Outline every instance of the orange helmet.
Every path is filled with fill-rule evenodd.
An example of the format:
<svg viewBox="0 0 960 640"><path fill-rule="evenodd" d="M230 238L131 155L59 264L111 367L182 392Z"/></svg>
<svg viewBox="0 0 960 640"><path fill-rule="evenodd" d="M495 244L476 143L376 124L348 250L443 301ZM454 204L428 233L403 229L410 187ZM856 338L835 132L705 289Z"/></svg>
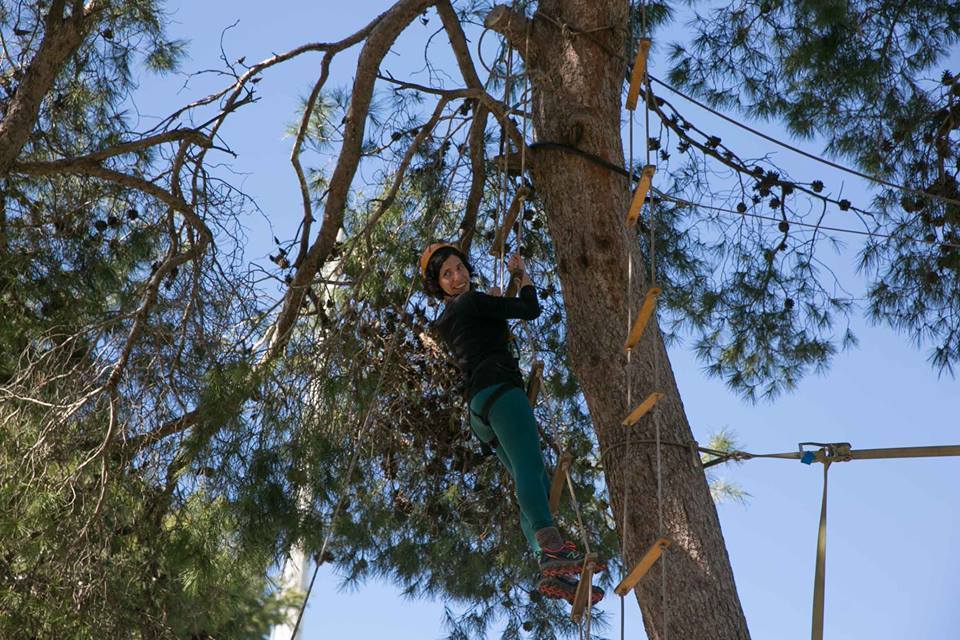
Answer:
<svg viewBox="0 0 960 640"><path fill-rule="evenodd" d="M453 244L442 242L433 243L426 247L420 258L419 263L421 277L426 278L426 269L430 259L437 250L444 248L451 248L460 251L459 247Z"/></svg>

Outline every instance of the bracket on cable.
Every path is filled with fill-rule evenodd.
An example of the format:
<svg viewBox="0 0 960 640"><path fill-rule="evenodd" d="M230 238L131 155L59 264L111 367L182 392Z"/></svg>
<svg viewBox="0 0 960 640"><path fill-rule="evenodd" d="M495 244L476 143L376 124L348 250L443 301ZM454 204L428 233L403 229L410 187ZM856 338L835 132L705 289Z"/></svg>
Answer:
<svg viewBox="0 0 960 640"><path fill-rule="evenodd" d="M552 480L549 498L549 505L551 514L556 514L562 494L566 476L572 463L572 455L568 453L564 453L559 456L557 466Z"/></svg>
<svg viewBox="0 0 960 640"><path fill-rule="evenodd" d="M530 189L525 186L521 186L517 191L514 199L510 206L501 226L498 230L494 241L489 253L494 256L500 256L504 251L504 247L511 231L516 222L523 204L530 195Z"/></svg>
<svg viewBox="0 0 960 640"><path fill-rule="evenodd" d="M623 420L622 425L625 427L630 427L638 421L655 406L658 401L663 398L664 394L660 392L653 392L635 409Z"/></svg>
<svg viewBox="0 0 960 640"><path fill-rule="evenodd" d="M662 291L659 287L651 287L647 292L643 303L636 319L625 343L624 348L628 351L632 349L639 341L653 313L658 297Z"/></svg>
<svg viewBox="0 0 960 640"><path fill-rule="evenodd" d="M627 225L631 226L634 225L639 217L641 209L648 195L656 169L655 165L646 165L642 170L640 182L633 196L626 220Z"/></svg>
<svg viewBox="0 0 960 640"><path fill-rule="evenodd" d="M828 443L804 442L799 444L800 460L802 463L810 465L814 462L843 462L852 460L851 449L851 444L846 442L840 443ZM818 447L817 451L806 449L807 446Z"/></svg>
<svg viewBox="0 0 960 640"><path fill-rule="evenodd" d="M631 571L619 584L614 590L617 595L624 596L632 590L640 580L649 570L666 549L670 546L670 541L666 538L659 538L649 549L635 567Z"/></svg>
<svg viewBox="0 0 960 640"><path fill-rule="evenodd" d="M652 42L650 38L640 38L638 45L637 56L634 63L626 102L626 108L631 111L635 110L637 106L640 88L645 82L648 55Z"/></svg>

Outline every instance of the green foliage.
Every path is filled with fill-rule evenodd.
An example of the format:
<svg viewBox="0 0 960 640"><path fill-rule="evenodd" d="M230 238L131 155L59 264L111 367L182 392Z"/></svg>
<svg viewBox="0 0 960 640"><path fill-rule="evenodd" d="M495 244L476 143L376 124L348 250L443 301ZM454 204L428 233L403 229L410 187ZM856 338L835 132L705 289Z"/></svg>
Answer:
<svg viewBox="0 0 960 640"><path fill-rule="evenodd" d="M856 2L813 2L786 0L775 2L725 3L696 18L692 43L673 45L670 79L720 107L737 109L755 118L782 120L795 136L822 139L829 154L853 161L867 175L906 186L907 192L888 186L879 187L874 203L876 214L860 217L871 232L893 238L873 237L864 247L858 267L871 279L867 292L867 317L910 335L918 345L932 345L930 361L941 372L951 372L960 358L958 294L960 283L960 223L957 186L960 119L956 98L960 93L956 73L938 68L957 44L960 31L960 6L955 2L863 0ZM829 328L835 308L820 304L816 314ZM711 366L716 369L722 352L709 352ZM816 352L800 353L801 360L820 357Z"/></svg>
<svg viewBox="0 0 960 640"><path fill-rule="evenodd" d="M718 503L732 501L745 504L750 496L742 487L724 478L718 477L715 471L708 471L707 476L712 497ZM742 450L742 446L737 440L734 432L725 427L711 436L705 447L714 451L722 453L730 453ZM701 453L701 461L706 463L719 457L712 453Z"/></svg>
<svg viewBox="0 0 960 640"><path fill-rule="evenodd" d="M25 466L26 457L13 444L29 441L30 421L23 421L5 440L0 451L0 472L6 478L17 473L28 482L0 484L0 498L5 506L0 521L0 575L5 586L0 597L0 635L10 639L42 637L96 638L109 637L154 638L213 637L259 639L278 618L287 602L272 594L266 575L273 557L239 542L236 523L227 504L206 494L202 489L186 495L146 481L121 459L110 458L82 468L85 447L58 447L59 459L42 470ZM81 437L60 436L61 444L83 442ZM103 411L89 417L103 420Z"/></svg>

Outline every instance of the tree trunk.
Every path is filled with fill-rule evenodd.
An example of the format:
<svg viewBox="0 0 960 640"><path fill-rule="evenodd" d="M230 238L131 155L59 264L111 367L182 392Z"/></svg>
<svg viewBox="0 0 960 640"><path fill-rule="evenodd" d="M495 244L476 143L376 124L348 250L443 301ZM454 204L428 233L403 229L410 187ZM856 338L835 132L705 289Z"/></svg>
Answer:
<svg viewBox="0 0 960 640"><path fill-rule="evenodd" d="M633 188L625 177L586 159L554 148L540 148L534 153L531 171L534 187L545 205L568 317L567 342L572 368L584 393L602 453L605 477L621 541L625 541L625 567L633 567L659 535L656 451L654 444L656 419L660 422L662 441L688 444L693 438L659 331L652 319L628 366L623 347L628 328L627 256L634 262L632 301L634 318L647 288L646 256L641 255L635 232L624 223ZM500 6L488 15L487 25L505 35L521 55L527 50L533 93L532 118L538 142L563 142L623 167L621 89L627 65L608 51L624 55L628 9L627 0L542 0L532 22ZM701 465L688 447L662 446L662 503L665 534L673 545L635 589L650 639L676 638L686 640L749 637L715 508ZM625 446L627 433L620 421L653 390L666 394L653 411L631 428L632 445ZM665 608L662 604L660 563L666 562ZM628 372L633 381L632 406L627 403ZM579 36L575 31L590 31L610 27Z"/></svg>

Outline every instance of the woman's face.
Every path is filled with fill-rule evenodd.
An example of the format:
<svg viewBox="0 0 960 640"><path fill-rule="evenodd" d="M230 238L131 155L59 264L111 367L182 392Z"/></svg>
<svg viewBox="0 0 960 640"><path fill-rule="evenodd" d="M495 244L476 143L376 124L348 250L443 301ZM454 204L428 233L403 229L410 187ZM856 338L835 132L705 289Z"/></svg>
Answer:
<svg viewBox="0 0 960 640"><path fill-rule="evenodd" d="M459 295L469 290L470 285L469 278L469 273L462 261L457 255L451 254L443 263L440 270L439 281L440 286L446 295L451 297Z"/></svg>

